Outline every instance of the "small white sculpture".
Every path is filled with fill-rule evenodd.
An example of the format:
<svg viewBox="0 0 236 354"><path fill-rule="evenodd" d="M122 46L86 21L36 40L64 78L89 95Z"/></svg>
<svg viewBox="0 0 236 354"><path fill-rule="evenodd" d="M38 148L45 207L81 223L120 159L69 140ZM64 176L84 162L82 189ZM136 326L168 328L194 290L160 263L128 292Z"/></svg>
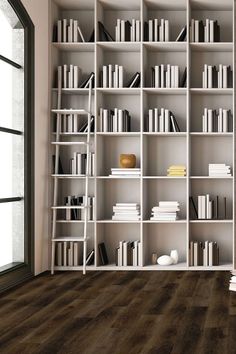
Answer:
<svg viewBox="0 0 236 354"><path fill-rule="evenodd" d="M173 264L177 264L178 262L178 251L176 250L171 250L171 251L170 255L173 260Z"/></svg>
<svg viewBox="0 0 236 354"><path fill-rule="evenodd" d="M173 264L173 260L170 256L166 255L164 255L160 256L157 260L157 263L160 265L165 266Z"/></svg>

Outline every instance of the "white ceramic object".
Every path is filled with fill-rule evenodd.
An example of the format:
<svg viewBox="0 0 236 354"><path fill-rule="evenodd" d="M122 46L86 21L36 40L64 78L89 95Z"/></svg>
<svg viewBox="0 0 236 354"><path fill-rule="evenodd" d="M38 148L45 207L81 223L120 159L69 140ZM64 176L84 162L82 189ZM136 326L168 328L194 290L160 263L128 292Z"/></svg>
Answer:
<svg viewBox="0 0 236 354"><path fill-rule="evenodd" d="M170 256L173 260L173 264L177 264L178 262L178 251L176 250L171 250Z"/></svg>
<svg viewBox="0 0 236 354"><path fill-rule="evenodd" d="M166 266L173 264L173 260L170 256L166 255L162 255L164 256L160 256L157 260L157 262L159 265Z"/></svg>

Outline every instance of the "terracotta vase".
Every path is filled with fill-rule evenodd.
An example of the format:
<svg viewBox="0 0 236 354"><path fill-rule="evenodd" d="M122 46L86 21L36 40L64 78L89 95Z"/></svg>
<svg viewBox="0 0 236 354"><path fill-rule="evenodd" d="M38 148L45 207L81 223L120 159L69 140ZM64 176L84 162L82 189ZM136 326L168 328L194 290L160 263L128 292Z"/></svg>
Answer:
<svg viewBox="0 0 236 354"><path fill-rule="evenodd" d="M121 154L120 157L120 167L123 168L135 168L136 164L136 156L133 154Z"/></svg>

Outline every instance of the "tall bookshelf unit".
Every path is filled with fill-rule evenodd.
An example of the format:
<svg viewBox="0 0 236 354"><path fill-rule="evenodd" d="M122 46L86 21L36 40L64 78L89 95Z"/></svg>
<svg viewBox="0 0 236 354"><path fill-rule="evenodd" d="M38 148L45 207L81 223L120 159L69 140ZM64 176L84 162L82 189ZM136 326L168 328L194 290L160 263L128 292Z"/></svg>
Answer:
<svg viewBox="0 0 236 354"><path fill-rule="evenodd" d="M83 78L92 71L95 73L95 87L93 91L93 109L95 116L95 133L91 135L95 154L95 176L90 178L89 189L96 201L95 220L89 222L89 234L88 251L95 248L95 264L86 268L90 270L226 270L235 268L235 125L234 121L235 101L235 76L234 72L235 54L235 9L234 0L59 0L51 0L51 34L58 19L77 19L87 41L95 28L95 41L91 43L51 43L52 108L55 108L57 91L54 81L58 65L71 64L81 66L83 73ZM228 202L226 219L216 220L191 220L189 197L205 193L213 195L226 196ZM115 38L115 27L117 18L129 20L133 18L141 20L141 42L100 42L98 34L98 21L102 22L111 35ZM181 74L187 67L187 82L185 88L151 88L150 81L151 67L162 63L179 65ZM132 131L121 133L104 133L99 130L99 107L112 108L116 107L128 109L132 116ZM100 88L99 75L102 65L117 64L125 66L125 82L137 71L141 73L140 88ZM209 267L189 265L189 241L204 241L210 239L216 241L220 248L220 265ZM180 132L158 133L145 132L144 121L149 108L164 107L174 112L180 126ZM202 133L201 120L204 107L232 109L233 123L232 131L227 133ZM213 65L225 64L230 65L233 71L233 88L221 89L203 89L201 79L204 64ZM191 43L189 25L192 18L202 20L209 18L217 20L221 28L221 43ZM121 240L140 240L142 249L142 266L115 267L115 250ZM147 42L143 40L144 36L143 25L145 21L156 18L170 19L170 42ZM161 200L176 200L180 202L180 219L174 222L162 222L150 221L151 209ZM141 176L130 178L109 178L111 167L119 167L119 157L120 153L135 153L137 158L137 167L141 167ZM118 202L138 202L141 208L141 221L112 221L112 208ZM52 182L57 177L62 204L66 195L78 194L84 190L84 177L75 177L68 175L52 176ZM81 108L87 104L88 89L62 89L62 108ZM177 249L179 254L179 264L169 266L151 265L151 254L156 251L158 255L169 254L172 249ZM233 177L221 178L208 177L208 163L223 163L231 165ZM81 234L83 222L79 221L68 221L57 219L58 234ZM186 164L187 172L186 177L166 177L166 171L169 165ZM100 264L98 246L101 241L105 243L110 264L105 266ZM64 133L61 138L71 142L87 138L85 133ZM61 147L61 155L62 163L67 164L66 160L73 151L72 147ZM187 25L187 39L183 42L176 42L176 37L185 25ZM83 267L60 267L56 266L54 270L79 270ZM52 133L52 141L56 136Z"/></svg>

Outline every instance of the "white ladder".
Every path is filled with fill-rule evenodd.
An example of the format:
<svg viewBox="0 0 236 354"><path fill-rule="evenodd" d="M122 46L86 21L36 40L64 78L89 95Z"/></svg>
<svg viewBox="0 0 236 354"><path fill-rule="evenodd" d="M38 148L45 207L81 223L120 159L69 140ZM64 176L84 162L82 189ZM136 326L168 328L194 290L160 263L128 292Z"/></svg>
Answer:
<svg viewBox="0 0 236 354"><path fill-rule="evenodd" d="M61 97L62 93L61 80L58 81L58 86L57 109L53 109L52 112L56 114L56 141L52 143L55 147L55 165L54 186L53 197L52 216L52 233L51 260L51 274L54 274L55 261L56 243L59 242L79 242L83 243L83 274L87 273L86 272L87 240L88 236L87 234L88 230L88 208L90 207L88 204L88 196L89 174L89 166L91 166L90 140L91 124L91 108L92 100L91 102L92 94L92 80L90 80L89 85L88 106L88 110L82 109L61 109ZM84 205L80 206L58 206L58 178L60 177L59 172L59 158L60 146L66 146L68 145L86 145L86 152L87 156L86 161L85 186L85 200ZM61 115L64 114L72 114L72 113L80 115L87 115L88 128L87 133L86 142L61 142L60 139ZM70 236L58 237L56 236L57 226L57 211L63 209L84 209L84 225L83 236Z"/></svg>

